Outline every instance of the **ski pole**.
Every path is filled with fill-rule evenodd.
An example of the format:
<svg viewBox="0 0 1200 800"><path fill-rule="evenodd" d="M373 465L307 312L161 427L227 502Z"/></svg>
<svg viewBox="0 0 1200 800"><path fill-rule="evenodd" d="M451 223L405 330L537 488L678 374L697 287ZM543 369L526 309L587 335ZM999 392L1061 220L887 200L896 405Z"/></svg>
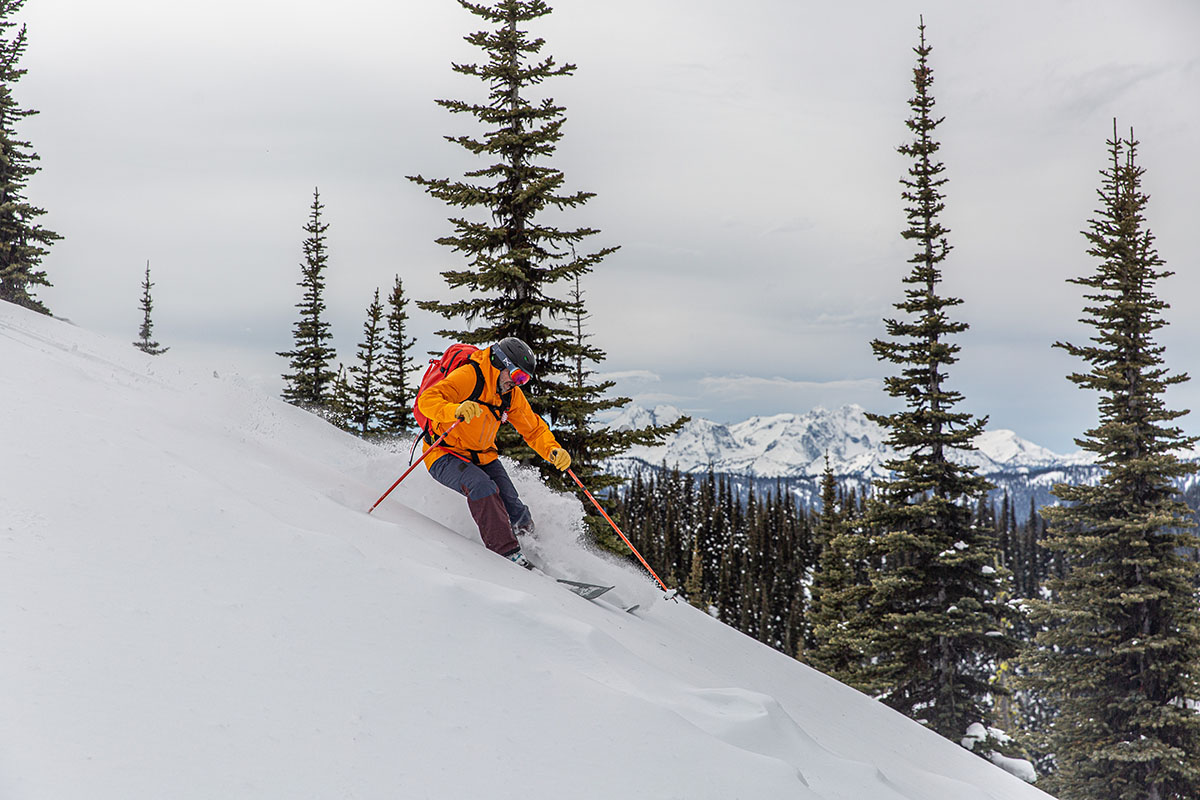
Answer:
<svg viewBox="0 0 1200 800"><path fill-rule="evenodd" d="M367 512L369 514L407 477L446 437L462 420L456 420L446 431L446 432L433 443L430 448L423 453L422 457L412 464L388 490L383 493L383 494Z"/></svg>
<svg viewBox="0 0 1200 800"><path fill-rule="evenodd" d="M566 471L612 527L657 582L666 594L668 598L673 596L670 591L659 577L630 541L582 483L569 467Z"/></svg>

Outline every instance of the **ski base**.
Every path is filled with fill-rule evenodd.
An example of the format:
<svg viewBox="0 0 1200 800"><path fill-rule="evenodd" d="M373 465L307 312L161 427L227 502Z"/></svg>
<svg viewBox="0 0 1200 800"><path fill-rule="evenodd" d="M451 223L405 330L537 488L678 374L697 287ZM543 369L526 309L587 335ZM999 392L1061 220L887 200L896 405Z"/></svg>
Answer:
<svg viewBox="0 0 1200 800"><path fill-rule="evenodd" d="M615 587L607 586L560 579L555 579L561 584L571 591L588 600L594 600Z"/></svg>

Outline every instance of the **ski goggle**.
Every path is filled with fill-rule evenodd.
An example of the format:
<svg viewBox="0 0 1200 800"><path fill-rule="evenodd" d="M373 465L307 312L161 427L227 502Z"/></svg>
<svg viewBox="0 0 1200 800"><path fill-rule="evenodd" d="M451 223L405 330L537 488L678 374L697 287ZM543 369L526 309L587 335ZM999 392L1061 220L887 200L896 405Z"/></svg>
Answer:
<svg viewBox="0 0 1200 800"><path fill-rule="evenodd" d="M526 384L530 381L532 376L527 371L515 366L509 358L498 347L495 351L509 373L511 379L515 385L522 386Z"/></svg>

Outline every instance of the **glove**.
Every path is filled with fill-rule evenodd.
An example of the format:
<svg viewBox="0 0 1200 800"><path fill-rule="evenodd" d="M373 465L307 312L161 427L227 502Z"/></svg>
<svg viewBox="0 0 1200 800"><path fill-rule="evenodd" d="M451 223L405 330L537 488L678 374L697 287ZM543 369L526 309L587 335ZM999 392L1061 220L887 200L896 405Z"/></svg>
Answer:
<svg viewBox="0 0 1200 800"><path fill-rule="evenodd" d="M471 400L467 400L458 405L455 412L455 417L464 422L469 423L483 411L479 404Z"/></svg>
<svg viewBox="0 0 1200 800"><path fill-rule="evenodd" d="M572 463L572 459L565 449L559 447L551 449L548 459L553 466L561 471L568 469Z"/></svg>

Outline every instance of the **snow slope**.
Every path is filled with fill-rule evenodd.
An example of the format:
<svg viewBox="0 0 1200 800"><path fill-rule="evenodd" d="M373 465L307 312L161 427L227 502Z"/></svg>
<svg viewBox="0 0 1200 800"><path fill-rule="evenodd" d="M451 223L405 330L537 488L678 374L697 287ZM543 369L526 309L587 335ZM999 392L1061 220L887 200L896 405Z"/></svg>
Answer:
<svg viewBox="0 0 1200 800"><path fill-rule="evenodd" d="M186 352L152 358L119 343L0 302L0 797L6 800L172 798L613 798L896 800L1031 800L1044 794L888 709L682 604L669 603L639 572L590 553L576 543L579 501L550 493L527 473L517 479L541 526L530 550L561 575L614 582L613 601L643 604L637 615L576 597L542 576L518 569L480 546L464 504L418 470L371 516L364 511L404 468L408 455L364 444L259 391L246 379L188 365Z"/></svg>

